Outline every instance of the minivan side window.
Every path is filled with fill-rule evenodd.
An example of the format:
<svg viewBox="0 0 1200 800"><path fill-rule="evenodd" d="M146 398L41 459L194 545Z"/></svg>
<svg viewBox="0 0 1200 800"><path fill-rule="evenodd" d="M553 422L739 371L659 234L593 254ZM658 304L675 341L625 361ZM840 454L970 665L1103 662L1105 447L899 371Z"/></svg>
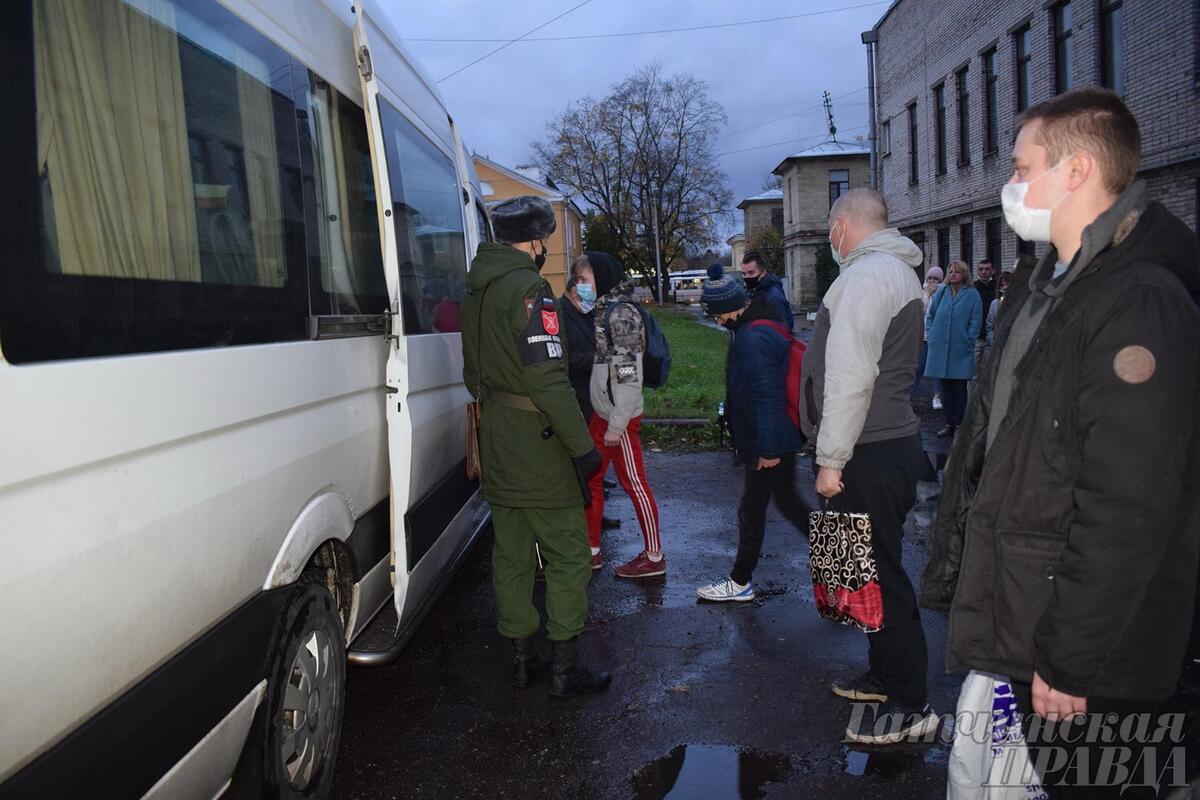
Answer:
<svg viewBox="0 0 1200 800"><path fill-rule="evenodd" d="M308 232L310 265L316 276L312 301L314 315L381 314L389 308L377 214L377 204L366 123L363 110L309 70L297 66L294 75L306 124L301 127L301 147L311 149L314 166L312 193L305 198L314 208L307 218L315 230Z"/></svg>
<svg viewBox="0 0 1200 800"><path fill-rule="evenodd" d="M396 243L401 283L403 331L409 335L459 331L459 305L465 291L466 261L462 192L453 162L396 109L381 98L379 102L380 117L384 138L396 233Z"/></svg>
<svg viewBox="0 0 1200 800"><path fill-rule="evenodd" d="M20 362L298 339L304 337L308 301L300 160L289 55L216 3L188 0L156 2L34 0L9 23L33 46L8 53L5 65L20 98L0 137L9 163L0 179L9 190L2 212L25 205L16 215L0 214L0 338L7 361Z"/></svg>

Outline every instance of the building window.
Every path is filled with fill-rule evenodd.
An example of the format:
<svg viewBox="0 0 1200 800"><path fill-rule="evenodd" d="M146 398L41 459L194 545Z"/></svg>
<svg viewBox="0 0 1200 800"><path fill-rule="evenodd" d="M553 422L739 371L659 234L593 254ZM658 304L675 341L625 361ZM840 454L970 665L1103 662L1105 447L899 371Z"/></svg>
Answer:
<svg viewBox="0 0 1200 800"><path fill-rule="evenodd" d="M1001 266L1002 253L1001 224L1001 218L991 218L986 221L985 226L986 243L985 243L987 259L992 263L995 269L999 270Z"/></svg>
<svg viewBox="0 0 1200 800"><path fill-rule="evenodd" d="M945 88L944 84L939 84L933 88L934 95L935 113L935 144L936 174L941 175L947 171L946 139L946 121Z"/></svg>
<svg viewBox="0 0 1200 800"><path fill-rule="evenodd" d="M794 178L790 175L787 180L787 194L785 199L785 203L787 210L787 223L790 224L794 221L793 185Z"/></svg>
<svg viewBox="0 0 1200 800"><path fill-rule="evenodd" d="M1032 79L1032 38L1030 26L1026 25L1013 33L1015 66L1015 86L1016 108L1017 112L1023 111L1030 106Z"/></svg>
<svg viewBox="0 0 1200 800"><path fill-rule="evenodd" d="M982 57L983 119L984 123L984 154L997 153L999 145L998 92L997 76L995 71L996 61L996 50L993 48L984 53Z"/></svg>
<svg viewBox="0 0 1200 800"><path fill-rule="evenodd" d="M784 225L784 213L782 208L775 208L771 210L771 224L773 228L781 234L782 234Z"/></svg>
<svg viewBox="0 0 1200 800"><path fill-rule="evenodd" d="M1124 94L1124 21L1123 4L1121 0L1102 0L1101 9L1101 60L1102 84L1119 94Z"/></svg>
<svg viewBox="0 0 1200 800"><path fill-rule="evenodd" d="M1052 8L1052 19L1054 42L1054 72L1055 92L1060 93L1068 91L1073 87L1073 73L1072 68L1073 58L1072 17L1071 2L1066 2Z"/></svg>
<svg viewBox="0 0 1200 800"><path fill-rule="evenodd" d="M919 164L918 151L918 124L916 103L911 103L907 109L908 115L909 137L909 180L910 184L916 184L919 179L918 162Z"/></svg>
<svg viewBox="0 0 1200 800"><path fill-rule="evenodd" d="M967 264L969 269L973 269L974 265L973 242L973 223L968 222L960 225L960 258Z"/></svg>
<svg viewBox="0 0 1200 800"><path fill-rule="evenodd" d="M937 245L938 264L944 271L951 260L950 255L950 231L948 227L938 228L936 233L937 239Z"/></svg>
<svg viewBox="0 0 1200 800"><path fill-rule="evenodd" d="M968 69L965 67L956 73L957 115L958 137L958 164L961 166L970 164L970 136L969 119L970 96L968 80Z"/></svg>
<svg viewBox="0 0 1200 800"><path fill-rule="evenodd" d="M830 206L831 210L833 204L841 195L849 190L849 170L845 169L838 170L829 170L828 187Z"/></svg>
<svg viewBox="0 0 1200 800"><path fill-rule="evenodd" d="M890 137L891 139L890 120L884 120L881 125L879 139L879 150L881 155L886 156L890 154L891 146Z"/></svg>

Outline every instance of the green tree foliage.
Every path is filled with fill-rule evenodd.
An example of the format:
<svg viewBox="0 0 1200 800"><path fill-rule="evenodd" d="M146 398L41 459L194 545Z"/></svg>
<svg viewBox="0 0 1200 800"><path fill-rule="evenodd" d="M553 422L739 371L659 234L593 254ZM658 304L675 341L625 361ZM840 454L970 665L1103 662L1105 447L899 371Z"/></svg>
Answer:
<svg viewBox="0 0 1200 800"><path fill-rule="evenodd" d="M818 246L815 255L815 268L817 284L818 297L823 299L829 288L839 275L839 268L832 255L831 247L827 242Z"/></svg>
<svg viewBox="0 0 1200 800"><path fill-rule="evenodd" d="M754 232L748 241L747 251L757 251L765 260L769 271L780 276L785 276L785 264L783 236L774 226L768 226Z"/></svg>

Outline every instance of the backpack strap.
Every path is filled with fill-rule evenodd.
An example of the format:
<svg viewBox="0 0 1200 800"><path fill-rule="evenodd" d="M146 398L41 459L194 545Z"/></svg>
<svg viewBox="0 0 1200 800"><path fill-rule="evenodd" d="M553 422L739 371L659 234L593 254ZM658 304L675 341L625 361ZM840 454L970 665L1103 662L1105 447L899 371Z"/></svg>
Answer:
<svg viewBox="0 0 1200 800"><path fill-rule="evenodd" d="M783 336L789 341L794 338L792 334L787 329L785 325L778 321L767 319L756 319L751 321L747 325L748 328L761 327L768 327Z"/></svg>

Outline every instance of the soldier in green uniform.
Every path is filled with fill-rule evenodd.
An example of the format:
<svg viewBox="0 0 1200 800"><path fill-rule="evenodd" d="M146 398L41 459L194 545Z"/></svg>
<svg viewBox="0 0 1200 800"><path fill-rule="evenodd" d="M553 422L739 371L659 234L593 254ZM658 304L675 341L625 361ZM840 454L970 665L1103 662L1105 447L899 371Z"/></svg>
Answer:
<svg viewBox="0 0 1200 800"><path fill-rule="evenodd" d="M532 601L536 567L535 542L544 556L549 639L552 643L551 695L568 696L604 690L612 680L607 673L590 671L579 664L576 644L587 617L586 587L592 571L584 509L587 480L601 464L569 382L562 336L553 293L539 272L546 255L545 239L555 230L555 215L548 201L526 195L496 205L490 214L498 243L481 243L468 276L468 293L461 310L465 384L482 405L479 433L484 498L491 504L494 525L493 576L499 633L513 642L513 685L524 688L544 666L531 639L540 626L540 617Z"/></svg>

